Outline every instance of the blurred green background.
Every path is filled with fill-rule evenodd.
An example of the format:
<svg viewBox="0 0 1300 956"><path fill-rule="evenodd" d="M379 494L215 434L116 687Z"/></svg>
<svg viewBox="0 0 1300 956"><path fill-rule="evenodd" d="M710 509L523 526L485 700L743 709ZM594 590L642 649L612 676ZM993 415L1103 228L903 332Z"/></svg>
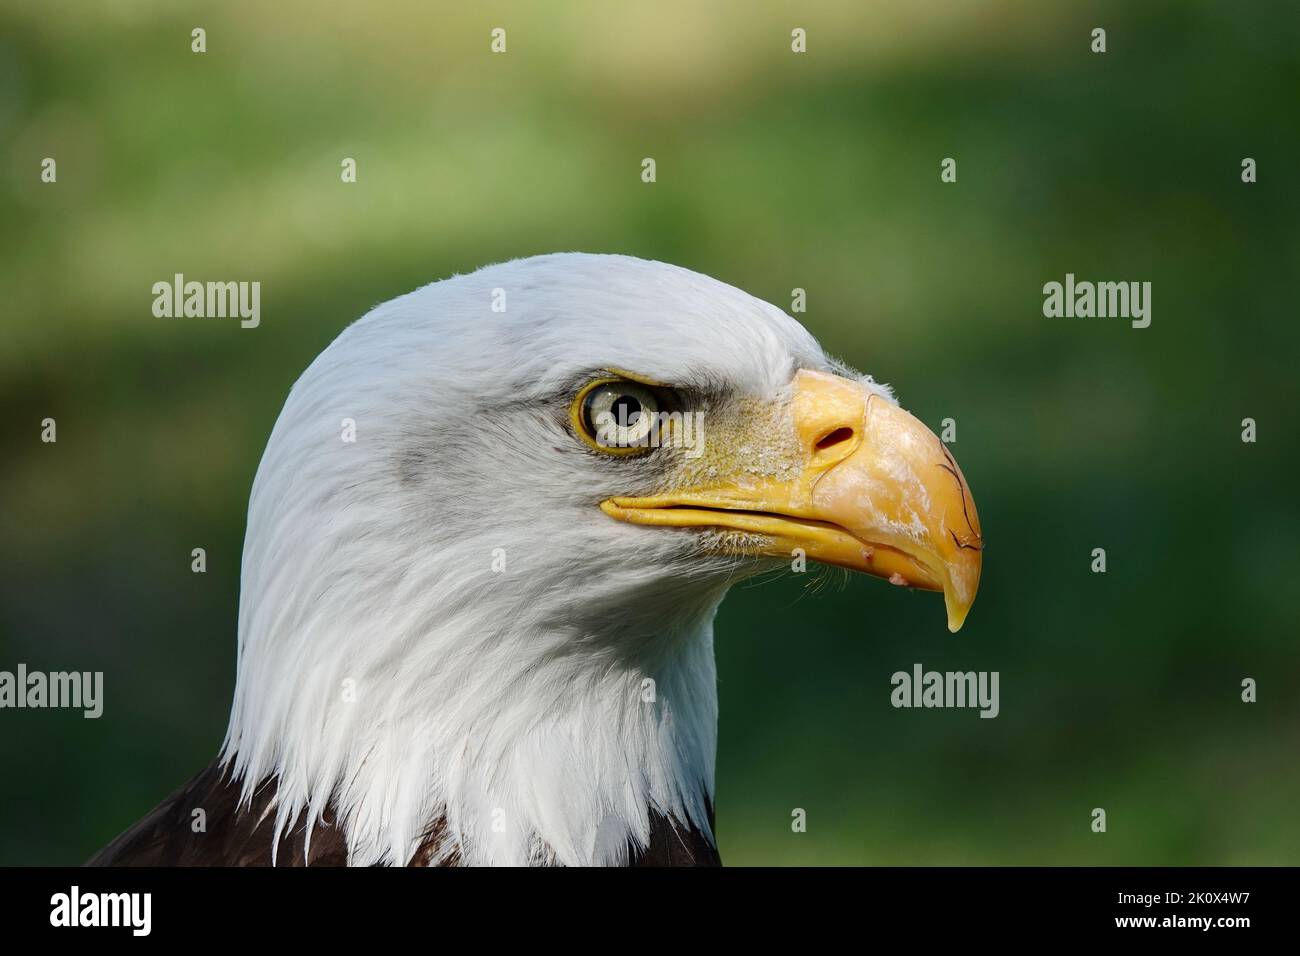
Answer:
<svg viewBox="0 0 1300 956"><path fill-rule="evenodd" d="M808 289L806 324L831 352L896 387L901 403L931 425L957 420L955 453L973 487L989 543L981 594L961 635L947 635L939 599L836 573L822 589L797 576L736 588L718 620L721 714L717 804L723 859L732 864L1294 864L1300 862L1300 670L1297 666L1297 266L1300 262L1300 13L1294 3L653 3L117 3L0 5L0 668L104 670L106 715L96 722L69 711L0 711L0 864L80 862L213 757L222 737L233 680L239 559L248 491L261 450L292 381L324 345L369 306L437 278L509 258L559 250L623 252L693 267L789 309L792 288ZM889 674L919 661L928 668L1001 671L1001 715L891 709ZM262 326L153 318L151 285L174 275L262 281ZM1153 325L1139 332L1122 320L1044 318L1041 287L1069 271L1083 279L1152 281ZM208 574L190 573L190 548L208 548ZM940 184L941 158L957 158L958 183ZM488 52L494 26L508 29L508 53ZM1109 573L1089 572L1092 548L1107 548ZM1239 701L1244 676L1259 680L1259 703ZM58 159L58 184L39 182L44 156ZM808 54L790 53L791 28L807 29ZM1091 808L1107 808L1109 832L1090 832ZM357 184L340 183L341 158L358 160ZM1108 29L1108 53L1089 52L1094 26ZM58 419L58 444L39 442L44 417ZM208 53L190 53L192 27L206 28ZM1245 416L1258 419L1258 444L1239 440ZM639 181L644 156L657 159L658 183ZM1259 183L1240 182L1245 156L1258 160ZM790 832L794 807L808 811L807 833Z"/></svg>

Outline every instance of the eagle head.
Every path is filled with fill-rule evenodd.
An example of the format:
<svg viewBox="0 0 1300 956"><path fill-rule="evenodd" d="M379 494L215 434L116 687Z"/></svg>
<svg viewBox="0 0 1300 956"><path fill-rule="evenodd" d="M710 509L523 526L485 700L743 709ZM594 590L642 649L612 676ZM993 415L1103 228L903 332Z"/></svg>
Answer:
<svg viewBox="0 0 1300 956"><path fill-rule="evenodd" d="M982 540L976 509L959 466L937 436L897 405L889 389L827 357L806 329L779 309L709 277L666 264L613 255L557 254L505 263L429 285L379 306L342 332L294 384L269 440L251 492L241 576L237 688L222 758L247 793L273 785L278 827L329 818L346 832L350 863L404 863L435 834L434 857L473 863L618 864L645 846L655 818L711 836L717 713L711 620L728 587L748 576L808 559L943 593L949 629L960 628L979 586Z"/></svg>

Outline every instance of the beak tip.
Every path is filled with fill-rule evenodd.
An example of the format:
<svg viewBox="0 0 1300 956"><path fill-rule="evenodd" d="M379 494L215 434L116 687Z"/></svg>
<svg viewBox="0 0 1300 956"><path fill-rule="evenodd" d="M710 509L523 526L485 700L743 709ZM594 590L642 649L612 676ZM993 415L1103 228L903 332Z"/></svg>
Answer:
<svg viewBox="0 0 1300 956"><path fill-rule="evenodd" d="M950 633L956 634L963 626L971 606L969 603L963 604L953 600L945 593L945 601L947 616L947 625Z"/></svg>

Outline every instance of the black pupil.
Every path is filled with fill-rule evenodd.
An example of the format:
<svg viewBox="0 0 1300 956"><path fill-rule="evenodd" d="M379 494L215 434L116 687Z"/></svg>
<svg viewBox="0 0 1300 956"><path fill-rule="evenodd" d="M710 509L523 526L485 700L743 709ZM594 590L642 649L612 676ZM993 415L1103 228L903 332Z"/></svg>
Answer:
<svg viewBox="0 0 1300 956"><path fill-rule="evenodd" d="M612 403L611 412L619 426L635 424L642 410L641 403L634 397L627 395L622 395Z"/></svg>

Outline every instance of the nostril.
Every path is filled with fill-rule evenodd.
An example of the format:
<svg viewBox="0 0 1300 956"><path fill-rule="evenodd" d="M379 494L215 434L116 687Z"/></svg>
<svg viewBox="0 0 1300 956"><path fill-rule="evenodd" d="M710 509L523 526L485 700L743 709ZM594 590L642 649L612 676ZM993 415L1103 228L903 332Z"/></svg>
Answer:
<svg viewBox="0 0 1300 956"><path fill-rule="evenodd" d="M848 427L840 427L830 432L818 440L815 447L819 452L833 447L844 442L850 441L854 435L853 429Z"/></svg>

